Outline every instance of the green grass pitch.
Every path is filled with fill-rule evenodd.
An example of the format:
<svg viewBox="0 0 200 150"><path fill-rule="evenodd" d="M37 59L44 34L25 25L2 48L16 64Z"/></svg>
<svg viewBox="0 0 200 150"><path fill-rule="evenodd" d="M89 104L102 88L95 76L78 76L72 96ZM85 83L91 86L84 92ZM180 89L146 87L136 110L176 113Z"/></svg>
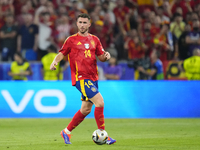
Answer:
<svg viewBox="0 0 200 150"><path fill-rule="evenodd" d="M92 140L92 135L93 131L97 129L97 127L94 119L85 119L72 133L71 145L66 145L60 135L60 131L68 124L71 119L66 119L0 119L0 150L69 150L200 150L200 119L105 119L106 125L106 130L111 137L118 141L113 145L96 145Z"/></svg>

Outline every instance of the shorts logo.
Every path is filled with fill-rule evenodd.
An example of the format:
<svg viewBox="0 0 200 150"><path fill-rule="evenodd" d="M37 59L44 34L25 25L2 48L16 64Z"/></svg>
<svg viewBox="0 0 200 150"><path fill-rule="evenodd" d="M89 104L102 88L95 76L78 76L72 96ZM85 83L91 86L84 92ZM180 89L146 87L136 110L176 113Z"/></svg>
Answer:
<svg viewBox="0 0 200 150"><path fill-rule="evenodd" d="M96 89L93 87L90 89L94 92L96 92Z"/></svg>
<svg viewBox="0 0 200 150"><path fill-rule="evenodd" d="M89 49L89 44L84 44L86 49Z"/></svg>

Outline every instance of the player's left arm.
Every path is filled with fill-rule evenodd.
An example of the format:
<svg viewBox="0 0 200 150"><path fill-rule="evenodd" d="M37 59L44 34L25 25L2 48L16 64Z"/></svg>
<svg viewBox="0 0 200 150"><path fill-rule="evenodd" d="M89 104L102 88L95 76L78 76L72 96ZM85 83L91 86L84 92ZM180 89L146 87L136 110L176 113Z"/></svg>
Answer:
<svg viewBox="0 0 200 150"><path fill-rule="evenodd" d="M108 52L104 52L103 54L98 56L98 59L103 62L104 62L110 59L110 53Z"/></svg>
<svg viewBox="0 0 200 150"><path fill-rule="evenodd" d="M110 53L105 51L104 50L100 41L97 37L96 39L96 44L97 42L96 50L96 54L99 60L103 62L104 62L110 59Z"/></svg>

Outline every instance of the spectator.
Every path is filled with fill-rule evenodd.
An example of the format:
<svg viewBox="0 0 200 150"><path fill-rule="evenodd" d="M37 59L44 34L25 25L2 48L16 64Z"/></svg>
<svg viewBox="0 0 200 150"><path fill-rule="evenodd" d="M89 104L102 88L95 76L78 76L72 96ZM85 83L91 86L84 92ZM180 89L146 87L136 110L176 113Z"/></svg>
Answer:
<svg viewBox="0 0 200 150"><path fill-rule="evenodd" d="M147 49L145 53L146 53L146 55L150 56L151 50L152 50L151 47L152 49L153 40L154 36L151 29L152 29L151 23L149 22L145 22L143 32L142 38L144 43L147 47Z"/></svg>
<svg viewBox="0 0 200 150"><path fill-rule="evenodd" d="M41 60L42 64L42 69L43 79L46 80L58 80L59 78L59 76L61 72L60 62L58 65L56 71L51 71L50 68L51 63L54 59L57 54L57 48L55 46L51 45L47 48L48 54L45 54L47 55L43 56Z"/></svg>
<svg viewBox="0 0 200 150"><path fill-rule="evenodd" d="M193 12L191 16L191 20L194 21L199 20L198 14L195 12Z"/></svg>
<svg viewBox="0 0 200 150"><path fill-rule="evenodd" d="M160 3L161 1L161 4L158 3L158 1L159 0L153 0L154 6L155 9L159 16L161 17L162 21L169 21L168 18L169 17L173 16L172 15L171 9L170 5L169 0L165 0L159 1Z"/></svg>
<svg viewBox="0 0 200 150"><path fill-rule="evenodd" d="M130 10L130 16L129 20L130 24L130 31L132 29L136 29L137 31L138 27L138 14L136 9L132 8L128 9Z"/></svg>
<svg viewBox="0 0 200 150"><path fill-rule="evenodd" d="M117 5L113 11L114 11L117 22L116 22L117 24L115 25L118 25L116 29L115 27L115 32L117 32L120 34L114 34L115 38L115 42L116 48L118 52L118 59L123 59L121 60L127 59L128 55L126 53L131 51L127 51L123 48L129 48L126 46L124 46L124 42L123 42L125 39L126 43L128 43L128 42L130 38L126 38L128 31L129 33L130 27L130 12L129 8L124 5L124 0L119 0L121 1L118 1ZM140 31L139 28L142 26L139 24L137 25L138 31ZM120 30L120 32L117 31ZM129 45L127 44L125 44L125 45Z"/></svg>
<svg viewBox="0 0 200 150"><path fill-rule="evenodd" d="M49 0L40 0L39 2L39 6L46 6L48 1Z"/></svg>
<svg viewBox="0 0 200 150"><path fill-rule="evenodd" d="M101 16L103 16L104 22L109 21L108 25L109 24L114 25L116 21L114 13L109 9L109 1L104 1L102 5L102 9L100 13Z"/></svg>
<svg viewBox="0 0 200 150"><path fill-rule="evenodd" d="M56 39L59 46L60 47L62 46L64 41L65 41L68 36L70 36L70 34L71 26L69 22L69 18L67 14L62 14L58 21L58 23L56 27L57 34L56 35Z"/></svg>
<svg viewBox="0 0 200 150"><path fill-rule="evenodd" d="M27 0L25 6L26 4L27 10L28 8L28 13L32 14L33 16L35 12L33 5L32 0Z"/></svg>
<svg viewBox="0 0 200 150"><path fill-rule="evenodd" d="M124 46L124 47L128 52L129 63L133 65L129 65L135 69L135 79L147 79L147 76L145 75L141 72L139 72L136 70L138 66L142 66L146 69L150 68L149 67L149 63L150 63L149 57L145 57L145 52L147 51L148 47L141 41L137 35L137 31L135 30L131 30L130 35L131 36L127 38L125 43Z"/></svg>
<svg viewBox="0 0 200 150"><path fill-rule="evenodd" d="M14 59L15 61L11 63L11 67L9 73L8 71L8 75L12 77L12 80L28 80L27 77L27 76L32 74L32 73L29 62L28 62L22 57L21 53L17 52L14 55Z"/></svg>
<svg viewBox="0 0 200 150"><path fill-rule="evenodd" d="M169 30L169 23L164 23L166 24L163 24L159 34L156 35L154 39L154 47L161 53L160 56L161 61L171 60L169 59L173 58L171 56L171 54L174 50L174 39L172 34Z"/></svg>
<svg viewBox="0 0 200 150"><path fill-rule="evenodd" d="M58 11L57 15L60 16L64 14L67 14L67 10L65 5L60 4L58 7Z"/></svg>
<svg viewBox="0 0 200 150"><path fill-rule="evenodd" d="M193 11L194 9L195 13L199 8L200 10L200 0L190 0L190 5Z"/></svg>
<svg viewBox="0 0 200 150"><path fill-rule="evenodd" d="M185 24L182 20L183 20L182 15L181 15L177 13L176 15L175 13L175 17L174 22L173 21L170 25L170 31L174 34L177 39L179 39L179 38L184 30Z"/></svg>
<svg viewBox="0 0 200 150"><path fill-rule="evenodd" d="M156 16L154 19L154 21L151 27L151 32L154 37L157 33L159 33L160 32L161 20L159 16Z"/></svg>
<svg viewBox="0 0 200 150"><path fill-rule="evenodd" d="M149 15L148 21L152 24L154 23L156 15L154 11L151 11Z"/></svg>
<svg viewBox="0 0 200 150"><path fill-rule="evenodd" d="M145 51L147 50L147 46L141 41L140 40L138 36L137 36L137 32L134 30L131 31L133 32L130 37L131 38L127 38L126 43L125 41L124 47L127 51L128 49L128 58L131 59L139 59L144 57L145 55ZM135 31L136 33L134 33Z"/></svg>
<svg viewBox="0 0 200 150"><path fill-rule="evenodd" d="M100 40L102 44L102 45L105 49L109 46L111 38L111 34L108 28L105 26L103 21L99 20L95 22L94 27L95 28L91 29L91 33L97 36Z"/></svg>
<svg viewBox="0 0 200 150"><path fill-rule="evenodd" d="M50 15L50 20L49 18L50 22L49 20L50 24L50 26L54 31L55 29L55 25L56 27L55 23L58 17L56 11L55 7L51 1L48 1L47 4L47 11Z"/></svg>
<svg viewBox="0 0 200 150"><path fill-rule="evenodd" d="M153 50L151 54L152 69L151 67L150 71L146 71L143 67L139 66L137 69L143 73L151 77L149 78L152 80L163 80L164 78L163 70L163 66L161 60L159 59L160 55L160 52L156 50Z"/></svg>
<svg viewBox="0 0 200 150"><path fill-rule="evenodd" d="M20 27L25 24L25 20L24 17L27 13L28 15L28 9L27 5L22 5L20 11L21 12L17 15L16 16L17 25Z"/></svg>
<svg viewBox="0 0 200 150"><path fill-rule="evenodd" d="M185 17L188 12L192 12L192 9L189 2L186 0L173 0L171 4L171 10L173 14L176 12L178 7L180 7L182 10L183 14L183 18L185 18Z"/></svg>
<svg viewBox="0 0 200 150"><path fill-rule="evenodd" d="M47 9L47 7L43 6L41 6L36 10L35 15L34 22L37 26L38 25L39 30L38 39L38 53L39 57L38 58L40 59L45 55L48 53L47 50L47 48L52 44L50 43L54 43L53 37L50 35L52 35L52 31L51 24L52 26L50 19L50 15ZM41 15L41 19L40 21L40 17Z"/></svg>
<svg viewBox="0 0 200 150"><path fill-rule="evenodd" d="M1 0L0 3L0 16L6 17L4 16L7 16L9 14L13 14L14 16L14 10L15 12L13 4L13 0Z"/></svg>
<svg viewBox="0 0 200 150"><path fill-rule="evenodd" d="M37 58L37 54L36 52L38 48L38 26L32 23L32 19L33 19L31 14L24 14L23 17L24 21L24 25L23 25L20 27L17 42L17 50L18 52L22 52L23 57L24 57L28 60L36 60Z"/></svg>
<svg viewBox="0 0 200 150"><path fill-rule="evenodd" d="M72 5L68 11L68 14L70 18L71 18L73 22L76 22L76 17L81 13L88 13L87 10L83 9L79 9L79 5L77 4L79 4L77 0L73 0L72 3Z"/></svg>
<svg viewBox="0 0 200 150"><path fill-rule="evenodd" d="M56 4L58 6L65 6L63 7L68 8L72 7L72 1L70 0L54 0L52 1L56 1L54 5Z"/></svg>
<svg viewBox="0 0 200 150"><path fill-rule="evenodd" d="M161 18L161 22L163 23L164 22L170 22L170 18L164 14L164 10L163 6L159 6L157 9L157 13L160 18Z"/></svg>
<svg viewBox="0 0 200 150"><path fill-rule="evenodd" d="M190 56L192 57L186 59L185 61L184 59L183 65L183 69L184 67L185 74L188 80L200 80L200 49L196 48L195 48L193 52L193 56Z"/></svg>
<svg viewBox="0 0 200 150"><path fill-rule="evenodd" d="M111 57L109 60L109 65L105 68L104 73L107 80L119 80L121 78L122 74L122 70L121 65L120 67L117 63L117 59L115 57Z"/></svg>
<svg viewBox="0 0 200 150"><path fill-rule="evenodd" d="M6 19L6 24L1 28L0 33L0 37L2 56L2 61L14 60L14 54L16 51L16 44L17 38L16 40L17 34L17 26L14 25L14 18L12 14L10 14L6 16L5 21Z"/></svg>
<svg viewBox="0 0 200 150"><path fill-rule="evenodd" d="M186 38L186 44L189 44L189 53L190 55L188 56L192 56L193 52L194 49L196 48L200 48L200 29L199 31L200 24L199 20L195 20L197 21L193 21L193 31L189 32L188 36Z"/></svg>
<svg viewBox="0 0 200 150"><path fill-rule="evenodd" d="M192 27L192 12L188 12L186 15L185 20L184 18L184 22L187 24L190 24Z"/></svg>
<svg viewBox="0 0 200 150"><path fill-rule="evenodd" d="M191 27L190 24L186 24L185 29L185 30L181 35L178 40L178 52L179 58L180 60L184 60L190 56L189 53L189 46L186 42L186 37L189 33L191 31Z"/></svg>
<svg viewBox="0 0 200 150"><path fill-rule="evenodd" d="M129 8L125 6L125 1L123 0L118 0L117 2L117 6L115 7L113 11L115 15L117 22L118 26L120 23L122 27L127 31L131 30L130 29L130 21L129 23L130 15Z"/></svg>
<svg viewBox="0 0 200 150"><path fill-rule="evenodd" d="M25 6L26 2L26 0L14 0L13 3L14 8L15 12L14 10L14 15L17 16L21 14L22 5L23 6Z"/></svg>

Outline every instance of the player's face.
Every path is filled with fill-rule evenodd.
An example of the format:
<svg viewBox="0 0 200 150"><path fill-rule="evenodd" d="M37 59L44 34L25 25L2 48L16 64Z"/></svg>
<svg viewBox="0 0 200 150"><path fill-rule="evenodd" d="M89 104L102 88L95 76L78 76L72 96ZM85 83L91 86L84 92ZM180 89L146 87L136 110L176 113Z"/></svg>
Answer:
<svg viewBox="0 0 200 150"><path fill-rule="evenodd" d="M87 32L88 32L88 30L91 24L90 25L90 20L87 18L80 18L82 17L78 18L77 23L78 31L83 34Z"/></svg>

